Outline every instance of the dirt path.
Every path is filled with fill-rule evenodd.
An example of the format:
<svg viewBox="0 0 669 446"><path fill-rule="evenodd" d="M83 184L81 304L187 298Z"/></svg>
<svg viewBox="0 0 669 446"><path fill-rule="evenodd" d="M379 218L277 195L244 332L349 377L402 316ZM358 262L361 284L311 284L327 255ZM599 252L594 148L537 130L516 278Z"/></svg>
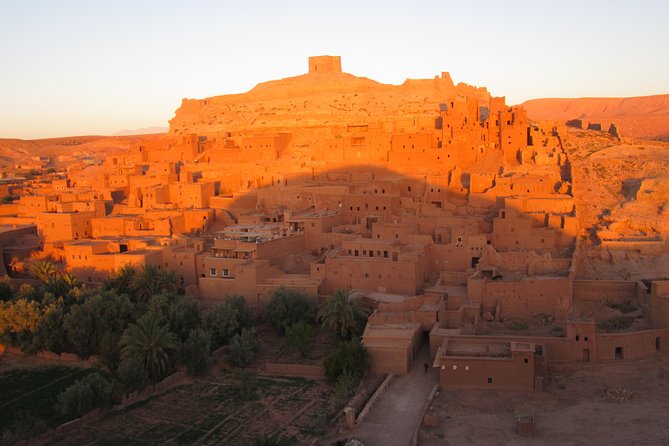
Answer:
<svg viewBox="0 0 669 446"><path fill-rule="evenodd" d="M429 349L426 345L417 357L409 375L393 378L389 387L372 408L367 418L350 436L363 441L366 446L410 446L415 427L421 422L420 413L433 387L438 381L437 370L430 367L426 375L423 368L423 364L429 361Z"/></svg>

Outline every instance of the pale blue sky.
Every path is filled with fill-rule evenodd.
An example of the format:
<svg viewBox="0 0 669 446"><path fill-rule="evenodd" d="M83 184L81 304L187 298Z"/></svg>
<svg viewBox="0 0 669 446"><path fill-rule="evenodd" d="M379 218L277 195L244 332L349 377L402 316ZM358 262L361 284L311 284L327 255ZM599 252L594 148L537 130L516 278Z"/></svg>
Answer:
<svg viewBox="0 0 669 446"><path fill-rule="evenodd" d="M522 0L362 1L251 1L45 0L0 0L0 137L32 138L89 134L111 134L120 130L166 125L183 97L197 98L246 91L259 82L305 73L308 55L341 55L344 71L395 85L407 78L429 78L448 70L455 81L486 87L495 95L506 96L509 104L540 97L629 96L669 93L669 1L661 0L526 1Z"/></svg>

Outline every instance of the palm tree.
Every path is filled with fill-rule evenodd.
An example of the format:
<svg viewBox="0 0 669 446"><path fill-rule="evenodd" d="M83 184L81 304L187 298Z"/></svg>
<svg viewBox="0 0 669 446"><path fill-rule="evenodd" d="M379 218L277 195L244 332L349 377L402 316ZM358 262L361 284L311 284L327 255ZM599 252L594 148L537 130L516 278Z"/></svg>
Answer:
<svg viewBox="0 0 669 446"><path fill-rule="evenodd" d="M120 294L131 294L131 284L136 272L134 266L126 264L117 269L114 275L103 282L104 288L109 290L114 289Z"/></svg>
<svg viewBox="0 0 669 446"><path fill-rule="evenodd" d="M330 327L334 333L344 340L350 339L361 327L369 314L369 309L356 300L349 300L347 291L340 289L334 291L336 292L320 305L317 314L318 318L322 323L322 327Z"/></svg>
<svg viewBox="0 0 669 446"><path fill-rule="evenodd" d="M140 270L135 273L130 281L130 289L138 300L147 301L153 296L163 291L170 293L176 293L179 288L179 281L174 271L163 271L156 265L148 264L143 266Z"/></svg>
<svg viewBox="0 0 669 446"><path fill-rule="evenodd" d="M43 282L47 282L56 275L56 271L55 267L53 263L46 260L41 260L34 263L30 268L30 272Z"/></svg>
<svg viewBox="0 0 669 446"><path fill-rule="evenodd" d="M150 311L135 322L129 325L123 333L120 340L122 361L138 361L144 365L153 382L157 382L167 368L169 353L177 348L178 344L175 336L166 325L161 324L161 316Z"/></svg>

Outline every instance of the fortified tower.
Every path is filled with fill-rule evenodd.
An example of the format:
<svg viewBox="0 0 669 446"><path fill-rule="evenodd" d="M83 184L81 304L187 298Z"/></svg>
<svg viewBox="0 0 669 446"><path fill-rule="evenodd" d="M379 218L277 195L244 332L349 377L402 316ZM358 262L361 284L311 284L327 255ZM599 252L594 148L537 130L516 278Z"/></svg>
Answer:
<svg viewBox="0 0 669 446"><path fill-rule="evenodd" d="M335 72L342 73L341 64L341 60L340 56L332 56L325 55L321 56L317 56L309 57L309 73L331 72Z"/></svg>

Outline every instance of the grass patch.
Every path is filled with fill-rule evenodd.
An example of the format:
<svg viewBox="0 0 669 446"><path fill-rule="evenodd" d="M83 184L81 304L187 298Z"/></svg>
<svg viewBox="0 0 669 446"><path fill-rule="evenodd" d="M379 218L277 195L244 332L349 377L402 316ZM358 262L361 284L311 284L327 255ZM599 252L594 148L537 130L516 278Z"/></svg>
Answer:
<svg viewBox="0 0 669 446"><path fill-rule="evenodd" d="M81 380L95 369L83 369L60 366L31 369L16 369L0 375L0 433L10 429L17 423L25 423L25 419L37 423L41 421L48 427L52 428L69 420L53 410L54 406L60 393L76 381Z"/></svg>
<svg viewBox="0 0 669 446"><path fill-rule="evenodd" d="M632 313L638 310L638 307L630 301L626 301L621 303L610 302L610 301L605 304L611 308L619 311L624 314Z"/></svg>
<svg viewBox="0 0 669 446"><path fill-rule="evenodd" d="M524 322L513 322L505 324L505 328L516 331L525 330L529 328L529 324Z"/></svg>
<svg viewBox="0 0 669 446"><path fill-rule="evenodd" d="M597 328L607 331L617 331L626 329L630 327L636 318L632 316L623 316L617 315L609 318L597 324Z"/></svg>

